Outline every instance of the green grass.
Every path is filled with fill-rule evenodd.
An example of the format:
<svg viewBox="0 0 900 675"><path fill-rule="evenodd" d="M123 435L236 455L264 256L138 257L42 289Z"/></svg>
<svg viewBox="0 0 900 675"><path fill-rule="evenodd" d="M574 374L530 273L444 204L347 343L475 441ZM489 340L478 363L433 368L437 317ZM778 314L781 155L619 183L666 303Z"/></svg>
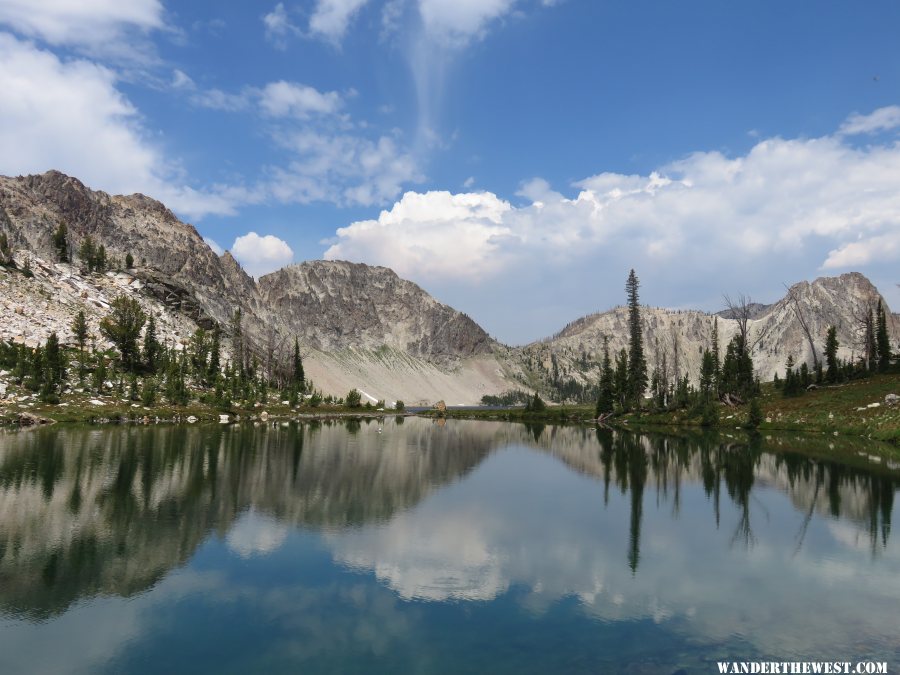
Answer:
<svg viewBox="0 0 900 675"><path fill-rule="evenodd" d="M794 398L785 398L771 383L763 384L760 403L765 421L759 427L761 432L769 430L812 431L831 434L860 436L900 444L900 406L891 408L884 405L884 397L890 393L900 393L900 374L885 374L832 386L824 386ZM624 416L632 427L648 425L678 425L699 426L700 418L684 411ZM749 404L732 408L724 407L720 409L719 429L727 429L745 425L748 416ZM880 403L878 407L868 408L871 403Z"/></svg>

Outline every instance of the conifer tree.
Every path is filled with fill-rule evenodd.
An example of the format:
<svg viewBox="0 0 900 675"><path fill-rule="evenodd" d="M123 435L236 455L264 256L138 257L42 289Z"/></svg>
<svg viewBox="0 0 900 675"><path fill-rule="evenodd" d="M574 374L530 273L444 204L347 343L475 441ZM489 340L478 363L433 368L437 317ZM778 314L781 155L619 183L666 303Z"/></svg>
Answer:
<svg viewBox="0 0 900 675"><path fill-rule="evenodd" d="M147 317L136 300L125 295L119 295L112 301L110 313L100 321L100 330L119 350L123 369L128 372L134 372L139 362L138 339Z"/></svg>
<svg viewBox="0 0 900 675"><path fill-rule="evenodd" d="M617 402L623 410L627 408L628 384L628 356L626 350L622 348L616 358L615 383L615 390Z"/></svg>
<svg viewBox="0 0 900 675"><path fill-rule="evenodd" d="M64 263L69 262L69 255L68 232L66 224L61 222L58 227L53 236L53 245L56 250L58 261Z"/></svg>
<svg viewBox="0 0 900 675"><path fill-rule="evenodd" d="M707 349L703 353L699 381L700 395L704 403L708 403L715 398L716 375L715 358L712 352Z"/></svg>
<svg viewBox="0 0 900 675"><path fill-rule="evenodd" d="M610 358L608 346L608 337L604 336L603 358L601 366L599 389L599 394L596 409L596 416L599 417L604 414L613 413L615 396L614 388L615 384L614 379L615 377Z"/></svg>
<svg viewBox="0 0 900 675"><path fill-rule="evenodd" d="M647 383L647 365L644 353L642 327L639 302L639 281L633 269L631 269L626 284L629 327L629 339L627 395L627 403L632 407L639 409Z"/></svg>
<svg viewBox="0 0 900 675"><path fill-rule="evenodd" d="M157 372L159 366L158 362L161 351L161 346L158 340L157 336L155 315L151 314L148 318L144 334L143 347L143 361L147 372L153 374Z"/></svg>
<svg viewBox="0 0 900 675"><path fill-rule="evenodd" d="M295 336L292 366L292 374L293 382L299 391L304 391L305 383L305 375L298 340Z"/></svg>
<svg viewBox="0 0 900 675"><path fill-rule="evenodd" d="M85 365L84 351L88 336L88 327L85 314L83 310L79 310L74 319L71 328L73 334L79 349L79 378L84 379Z"/></svg>
<svg viewBox="0 0 900 675"><path fill-rule="evenodd" d="M57 386L64 381L66 372L64 358L60 348L60 344L56 332L52 332L48 338L44 350L44 356L46 371L45 379Z"/></svg>

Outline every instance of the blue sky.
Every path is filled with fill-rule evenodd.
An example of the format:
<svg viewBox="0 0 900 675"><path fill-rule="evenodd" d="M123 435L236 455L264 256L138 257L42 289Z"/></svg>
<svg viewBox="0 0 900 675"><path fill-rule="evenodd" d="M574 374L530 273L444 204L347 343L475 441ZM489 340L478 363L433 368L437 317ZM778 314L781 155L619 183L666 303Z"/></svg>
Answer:
<svg viewBox="0 0 900 675"><path fill-rule="evenodd" d="M23 174L58 168L110 193L142 191L161 200L258 275L294 261L324 257L387 265L469 315L502 340L519 343L549 334L581 315L621 303L627 270L636 267L647 304L717 309L723 293L746 292L762 302L780 297L783 283L857 270L870 276L894 305L900 305L895 272L900 255L900 42L900 4L890 3L754 3L573 0L331 0L173 3L169 0L0 1L0 174Z"/></svg>

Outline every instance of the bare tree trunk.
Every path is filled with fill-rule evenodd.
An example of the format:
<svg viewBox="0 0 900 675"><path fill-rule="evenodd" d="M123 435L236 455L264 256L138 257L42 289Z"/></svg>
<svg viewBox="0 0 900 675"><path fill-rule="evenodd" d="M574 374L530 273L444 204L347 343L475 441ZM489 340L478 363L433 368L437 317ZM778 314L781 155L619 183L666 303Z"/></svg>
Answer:
<svg viewBox="0 0 900 675"><path fill-rule="evenodd" d="M792 288L788 287L787 284L783 284L791 299L794 312L808 341L812 353L814 370L818 372L819 363L814 340L807 322L800 307L798 299Z"/></svg>

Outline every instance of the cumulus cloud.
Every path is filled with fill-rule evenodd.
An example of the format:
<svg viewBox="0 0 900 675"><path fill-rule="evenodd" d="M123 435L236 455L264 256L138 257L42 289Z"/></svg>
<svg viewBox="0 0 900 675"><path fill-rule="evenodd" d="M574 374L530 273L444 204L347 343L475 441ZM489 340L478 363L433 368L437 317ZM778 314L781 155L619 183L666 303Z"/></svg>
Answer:
<svg viewBox="0 0 900 675"><path fill-rule="evenodd" d="M42 173L51 167L76 176L92 187L115 193L144 192L162 200L173 209L189 217L199 218L208 213L228 214L233 212L233 201L224 190L199 191L185 185L177 169L149 139L150 135L142 125L138 111L116 87L116 74L110 69L84 59L62 61L54 54L7 34L0 33L0 89L5 93L0 99L0 174Z"/></svg>
<svg viewBox="0 0 900 675"><path fill-rule="evenodd" d="M717 299L735 283L753 291L761 289L761 276L771 280L774 294L782 282L814 275L821 270L847 270L877 261L896 262L900 254L900 146L895 142L857 147L840 132L817 139L763 139L742 156L728 157L718 152L697 152L645 175L602 173L577 182L572 197L558 193L540 178L525 182L518 193L527 203L515 206L486 191L452 195L445 192L409 193L376 220L359 221L341 229L324 256L390 266L472 310L484 301L476 294L449 290L450 283L473 289L486 279L511 289L534 288L529 301L538 302L546 278L558 285L573 277L598 282L608 277L612 291L590 307L595 310L621 301L620 282L630 265L645 269L647 279L662 286L660 295L677 288L695 304ZM487 324L500 314L491 310ZM877 110L870 118L885 119Z"/></svg>
<svg viewBox="0 0 900 675"><path fill-rule="evenodd" d="M249 274L257 278L293 262L294 252L286 242L273 235L262 236L253 231L236 238L232 247L231 252Z"/></svg>
<svg viewBox="0 0 900 675"><path fill-rule="evenodd" d="M490 193L472 193L454 194L444 191L422 193L408 192L388 211L382 211L378 219L358 222L337 231L338 242L325 251L325 259L379 260L403 276L421 279L457 279L463 275L474 281L486 277L496 261L506 255L503 244L508 242L512 231L502 221L512 206Z"/></svg>

